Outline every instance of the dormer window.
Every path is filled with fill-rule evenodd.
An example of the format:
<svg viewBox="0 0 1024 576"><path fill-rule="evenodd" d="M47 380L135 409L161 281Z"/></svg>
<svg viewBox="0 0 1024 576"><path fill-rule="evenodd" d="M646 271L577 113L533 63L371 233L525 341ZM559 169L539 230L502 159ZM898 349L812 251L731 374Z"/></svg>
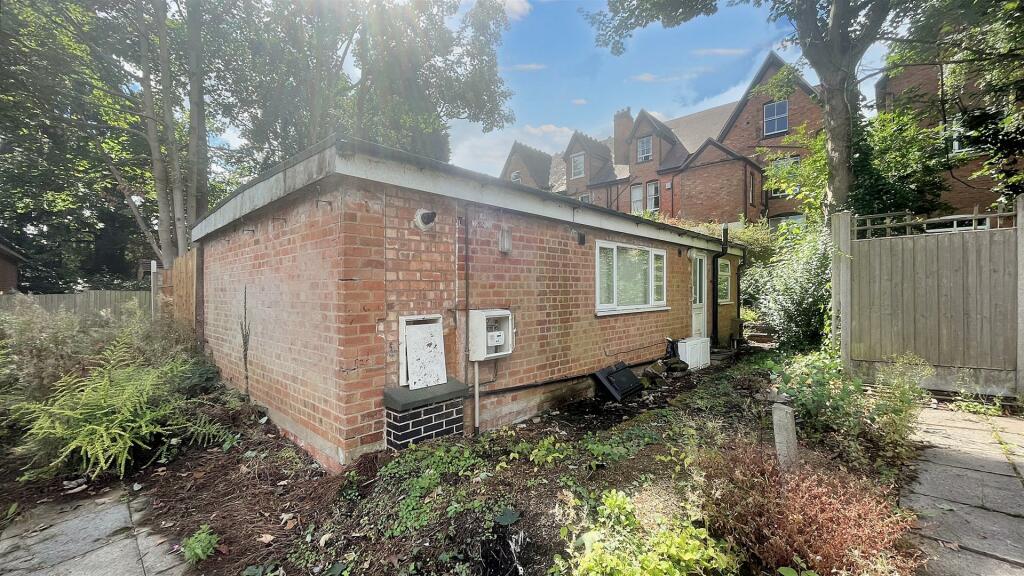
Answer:
<svg viewBox="0 0 1024 576"><path fill-rule="evenodd" d="M763 112L764 122L764 136L786 132L788 129L788 100L781 100L764 104Z"/></svg>
<svg viewBox="0 0 1024 576"><path fill-rule="evenodd" d="M574 154L570 157L570 179L576 179L584 176L584 163L585 155L582 151L578 153Z"/></svg>
<svg viewBox="0 0 1024 576"><path fill-rule="evenodd" d="M648 135L637 140L637 162L639 163L648 161L652 159L652 136Z"/></svg>
<svg viewBox="0 0 1024 576"><path fill-rule="evenodd" d="M520 171L513 171L510 176L510 180L515 183L520 183L521 181L521 175Z"/></svg>

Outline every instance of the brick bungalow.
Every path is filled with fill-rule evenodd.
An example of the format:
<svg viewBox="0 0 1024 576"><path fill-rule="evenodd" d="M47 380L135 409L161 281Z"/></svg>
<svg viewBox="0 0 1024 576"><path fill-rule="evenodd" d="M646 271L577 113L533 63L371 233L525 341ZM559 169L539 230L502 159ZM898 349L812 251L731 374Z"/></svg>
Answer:
<svg viewBox="0 0 1024 576"><path fill-rule="evenodd" d="M228 383L245 388L241 326L249 326L248 387L254 401L266 406L275 422L327 466L335 466L382 447L460 431L474 424L473 373L479 370L479 426L487 430L521 420L559 402L593 392L588 374L619 361L635 366L663 356L667 339L716 334L723 344L736 334L738 275L743 247L687 230L628 215L520 183L514 183L365 142L331 138L237 191L196 225L198 331ZM514 348L502 357L470 363L470 311L511 310ZM423 348L419 339L432 330L434 348ZM711 268L721 270L721 284L711 286ZM421 386L433 369L439 373L432 386Z"/></svg>
<svg viewBox="0 0 1024 576"><path fill-rule="evenodd" d="M800 125L812 133L822 128L822 111L815 88L799 77L795 91L786 99L777 101L754 90L772 79L786 63L773 52L767 57L740 100L663 122L644 109L634 118L629 107L614 113L612 136L602 141L576 131L563 153L551 155L516 142L511 149L500 177L534 186L627 213L651 211L686 220L730 223L768 219L771 224L801 217L798 202L763 187L762 178L767 159L758 152L763 149L786 155L779 162L799 162L808 150L784 144L783 139ZM878 86L878 102L885 107L914 95L933 101L938 91L938 75L935 67L914 67L892 78L883 79ZM969 179L982 160L976 158L948 176L951 190L942 197L957 213L971 212L977 204L983 210L995 200L988 179Z"/></svg>

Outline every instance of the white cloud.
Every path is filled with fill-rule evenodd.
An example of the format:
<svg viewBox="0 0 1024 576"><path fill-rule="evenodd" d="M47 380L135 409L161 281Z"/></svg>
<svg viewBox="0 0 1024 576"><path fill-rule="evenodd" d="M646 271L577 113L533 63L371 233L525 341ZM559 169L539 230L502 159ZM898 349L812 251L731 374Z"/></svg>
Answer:
<svg viewBox="0 0 1024 576"><path fill-rule="evenodd" d="M748 54L751 50L748 48L704 48L700 49L696 49L691 51L692 54L698 56L720 56L724 57L733 56L740 56Z"/></svg>
<svg viewBox="0 0 1024 576"><path fill-rule="evenodd" d="M584 98L576 98L571 100L571 104L575 105L576 106L580 106L588 104L588 100Z"/></svg>
<svg viewBox="0 0 1024 576"><path fill-rule="evenodd" d="M641 82L652 83L657 81L660 79L657 75L647 72L636 75L632 76L631 75L630 80Z"/></svg>
<svg viewBox="0 0 1024 576"><path fill-rule="evenodd" d="M547 68L547 64L537 63L525 63L521 64L515 64L508 67L508 70L515 71L526 72L543 70Z"/></svg>
<svg viewBox="0 0 1024 576"><path fill-rule="evenodd" d="M657 119L664 122L665 121L669 120L669 117L665 114L661 112L652 110L648 112Z"/></svg>
<svg viewBox="0 0 1024 576"><path fill-rule="evenodd" d="M241 135L240 131L237 127L229 125L220 136L220 139L228 146L235 150L247 142Z"/></svg>
<svg viewBox="0 0 1024 576"><path fill-rule="evenodd" d="M479 125L464 121L453 122L451 132L452 164L487 174L496 176L500 173L513 142L517 141L549 153L558 153L564 150L573 133L571 128L549 124L514 126L495 132L483 133Z"/></svg>
<svg viewBox="0 0 1024 576"><path fill-rule="evenodd" d="M532 6L528 0L502 0L506 14L511 21L516 21L525 18L532 10Z"/></svg>
<svg viewBox="0 0 1024 576"><path fill-rule="evenodd" d="M688 82L698 78L710 71L709 68L701 67L683 72L667 74L656 74L649 72L644 72L630 77L629 80L637 82L648 83L671 83Z"/></svg>

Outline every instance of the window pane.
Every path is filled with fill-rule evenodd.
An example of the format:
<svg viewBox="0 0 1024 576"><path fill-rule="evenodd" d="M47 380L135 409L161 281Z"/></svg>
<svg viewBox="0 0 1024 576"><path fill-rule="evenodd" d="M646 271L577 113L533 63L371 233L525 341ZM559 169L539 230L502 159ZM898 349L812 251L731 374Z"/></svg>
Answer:
<svg viewBox="0 0 1024 576"><path fill-rule="evenodd" d="M614 305L614 278L613 274L614 258L614 249L610 247L599 247L598 305Z"/></svg>
<svg viewBox="0 0 1024 576"><path fill-rule="evenodd" d="M584 154L582 153L571 156L571 178L576 178L584 176Z"/></svg>
<svg viewBox="0 0 1024 576"><path fill-rule="evenodd" d="M636 248L621 248L617 248L617 305L623 306L649 305L650 291L650 255L648 250Z"/></svg>
<svg viewBox="0 0 1024 576"><path fill-rule="evenodd" d="M642 185L637 184L632 186L630 192L631 207L630 209L632 213L637 213L642 212L644 208L643 189Z"/></svg>
<svg viewBox="0 0 1024 576"><path fill-rule="evenodd" d="M730 298L731 264L727 261L720 261L718 266L719 270L718 281L718 298L719 302L728 302Z"/></svg>
<svg viewBox="0 0 1024 576"><path fill-rule="evenodd" d="M665 302L665 256L661 254L654 254L654 301L657 302Z"/></svg>
<svg viewBox="0 0 1024 576"><path fill-rule="evenodd" d="M660 207L660 201L659 182L651 182L647 184L647 210L658 211Z"/></svg>
<svg viewBox="0 0 1024 576"><path fill-rule="evenodd" d="M650 160L652 156L652 136L646 136L638 140L637 157L638 162Z"/></svg>
<svg viewBox="0 0 1024 576"><path fill-rule="evenodd" d="M782 101L776 102L775 110L775 114L779 116L788 114L788 100L784 100Z"/></svg>

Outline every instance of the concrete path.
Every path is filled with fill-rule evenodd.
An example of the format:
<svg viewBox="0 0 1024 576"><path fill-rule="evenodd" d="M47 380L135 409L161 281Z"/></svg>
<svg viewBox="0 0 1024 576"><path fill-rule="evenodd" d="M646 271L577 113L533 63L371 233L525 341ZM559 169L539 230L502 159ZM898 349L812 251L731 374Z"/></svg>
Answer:
<svg viewBox="0 0 1024 576"><path fill-rule="evenodd" d="M1024 420L1004 417L985 417L943 410L927 409L921 415L918 439L926 445L917 464L917 479L901 493L901 504L918 512L917 542L929 557L929 562L920 573L932 576L1024 576L1024 436Z"/></svg>
<svg viewBox="0 0 1024 576"><path fill-rule="evenodd" d="M127 500L123 489L118 488L102 494L70 502L44 504L26 513L0 534L0 574L16 576L177 576L184 574L186 568L181 554L171 554L171 543L139 525L146 512L144 499Z"/></svg>

